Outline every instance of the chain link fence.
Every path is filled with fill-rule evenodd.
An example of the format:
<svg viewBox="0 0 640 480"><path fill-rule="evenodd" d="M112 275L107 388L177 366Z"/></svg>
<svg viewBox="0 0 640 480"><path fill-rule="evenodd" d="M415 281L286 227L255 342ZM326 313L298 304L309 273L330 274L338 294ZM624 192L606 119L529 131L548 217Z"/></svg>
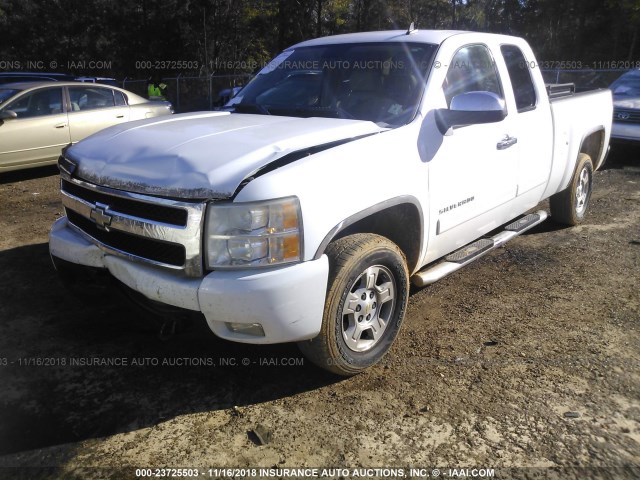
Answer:
<svg viewBox="0 0 640 480"><path fill-rule="evenodd" d="M173 105L176 113L210 110L223 105L230 99L232 88L244 86L253 76L248 75L215 75L195 77L182 76L161 78L161 81L167 85L165 96ZM122 88L147 98L147 79L124 79L121 84Z"/></svg>
<svg viewBox="0 0 640 480"><path fill-rule="evenodd" d="M243 75L215 75L195 77L187 76L167 77L161 79L167 86L165 96L173 105L176 113L209 110L222 106L229 100L233 88L244 86L253 77L247 73ZM604 70L586 69L576 70L559 69L555 70L541 70L546 83L575 83L577 92L601 88L606 88L616 79L623 74L625 70ZM147 79L126 79L121 82L122 88L147 98Z"/></svg>

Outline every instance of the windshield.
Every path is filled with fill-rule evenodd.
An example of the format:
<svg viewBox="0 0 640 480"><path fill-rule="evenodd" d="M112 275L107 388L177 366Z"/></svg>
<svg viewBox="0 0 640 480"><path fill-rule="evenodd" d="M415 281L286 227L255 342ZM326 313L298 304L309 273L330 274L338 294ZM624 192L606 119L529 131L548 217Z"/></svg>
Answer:
<svg viewBox="0 0 640 480"><path fill-rule="evenodd" d="M627 96L640 97L640 71L634 71L624 75L613 83L610 88L615 96Z"/></svg>
<svg viewBox="0 0 640 480"><path fill-rule="evenodd" d="M13 89L0 89L0 104L4 103L5 101L13 96L19 92L21 90Z"/></svg>
<svg viewBox="0 0 640 480"><path fill-rule="evenodd" d="M368 43L364 44L345 44L316 46L284 51L269 63L224 109L240 113L251 113L307 117L330 117L373 121L382 126L394 127L406 124L412 120L417 110L436 46L429 44L397 43Z"/></svg>

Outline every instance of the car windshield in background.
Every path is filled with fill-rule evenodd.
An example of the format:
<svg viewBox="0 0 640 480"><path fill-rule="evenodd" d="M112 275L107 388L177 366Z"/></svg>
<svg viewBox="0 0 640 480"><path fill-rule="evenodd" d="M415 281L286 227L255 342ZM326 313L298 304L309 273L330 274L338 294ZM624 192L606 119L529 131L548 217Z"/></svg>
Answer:
<svg viewBox="0 0 640 480"><path fill-rule="evenodd" d="M634 71L624 75L613 83L610 88L615 96L627 96L640 97L640 71Z"/></svg>
<svg viewBox="0 0 640 480"><path fill-rule="evenodd" d="M21 90L13 89L0 89L0 104L1 104L19 92Z"/></svg>
<svg viewBox="0 0 640 480"><path fill-rule="evenodd" d="M308 47L285 51L274 59L234 98L224 108L239 113L251 113L307 117L326 117L374 121L382 126L394 127L407 124L415 115L436 46L428 44L398 43L380 43L327 45Z"/></svg>

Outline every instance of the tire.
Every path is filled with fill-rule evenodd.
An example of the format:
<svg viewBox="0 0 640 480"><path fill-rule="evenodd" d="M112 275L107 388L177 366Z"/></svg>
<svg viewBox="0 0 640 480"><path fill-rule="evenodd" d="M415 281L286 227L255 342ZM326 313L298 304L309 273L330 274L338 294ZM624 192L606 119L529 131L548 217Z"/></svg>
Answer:
<svg viewBox="0 0 640 480"><path fill-rule="evenodd" d="M372 234L356 234L336 240L328 246L326 252L329 258L329 282L321 330L318 337L297 344L305 356L317 366L343 376L352 376L379 362L391 347L399 331L405 315L409 292L409 276L404 255L397 245L384 237Z"/></svg>
<svg viewBox="0 0 640 480"><path fill-rule="evenodd" d="M561 224L572 226L580 224L583 220L587 212L592 191L593 169L592 161L589 155L582 153L578 156L577 166L568 188L554 195L550 199L550 204L551 216L554 221Z"/></svg>

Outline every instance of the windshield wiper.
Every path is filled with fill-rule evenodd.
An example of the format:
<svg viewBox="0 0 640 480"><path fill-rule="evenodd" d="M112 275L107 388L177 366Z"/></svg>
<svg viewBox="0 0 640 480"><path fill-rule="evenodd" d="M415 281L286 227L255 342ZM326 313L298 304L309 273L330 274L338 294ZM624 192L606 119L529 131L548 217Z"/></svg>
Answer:
<svg viewBox="0 0 640 480"><path fill-rule="evenodd" d="M293 112L297 114L310 114L310 116L319 117L329 118L350 119L355 119L355 117L348 112L343 109L339 107L317 107L311 106L305 107L301 106L297 106L290 109Z"/></svg>
<svg viewBox="0 0 640 480"><path fill-rule="evenodd" d="M257 113L265 115L271 115L271 112L263 105L255 103L238 103L231 106L234 108L234 111L240 113Z"/></svg>

